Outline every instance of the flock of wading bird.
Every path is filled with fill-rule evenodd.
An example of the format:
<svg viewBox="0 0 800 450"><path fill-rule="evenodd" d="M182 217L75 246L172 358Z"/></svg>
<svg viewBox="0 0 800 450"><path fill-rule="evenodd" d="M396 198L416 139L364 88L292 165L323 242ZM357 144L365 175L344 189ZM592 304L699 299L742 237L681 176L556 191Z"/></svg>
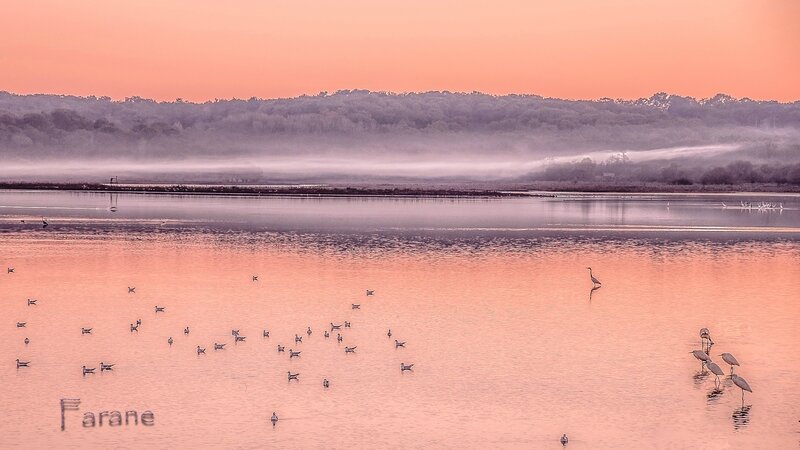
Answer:
<svg viewBox="0 0 800 450"><path fill-rule="evenodd" d="M338 324L330 323L330 331L326 328L323 332L324 339L329 339L335 330L337 343L342 343L344 339L342 335L344 329L351 328L351 321L344 321ZM116 364L112 363L101 362L96 366L91 367L82 365L82 376L92 375L99 368L101 372L112 371ZM231 335L235 344L246 341L246 336L242 335L239 329L231 329ZM138 333L142 322L140 318L130 324L130 333ZM27 368L31 366L31 360L26 361L16 358L16 369ZM413 364L400 363L400 373L413 372ZM299 358L301 354L300 350L295 351L294 348L288 348L288 355L289 359ZM287 371L287 382L294 380L299 382L300 372L294 373ZM206 354L206 347L197 344L195 351L198 357ZM344 354L356 353L357 346L350 346L344 345ZM227 343L213 342L214 351L224 350ZM405 348L406 342L394 339L394 349ZM295 347L303 343L303 337L299 334L295 334L294 339ZM81 327L81 335L91 335L93 328L89 327ZM166 312L166 307L155 305L153 309L157 314ZM326 377L321 382L323 389L328 389L332 383ZM277 344L277 353L286 353L286 345ZM270 419L274 428L279 419L274 411ZM37 306L38 299L28 298L27 306ZM136 294L136 286L127 286L127 294ZM309 338L314 333L310 325L303 333ZM16 327L20 329L27 328L27 322L16 322ZM264 328L261 335L265 339L270 338L270 331ZM184 336L189 336L191 331L190 326L186 325L183 331ZM361 310L361 304L351 303L351 310ZM174 340L171 335L165 343L170 347L174 344ZM366 297L374 297L374 290L366 290ZM386 334L388 339L392 339L392 332L389 328ZM8 267L7 274L14 274L14 268ZM31 342L29 338L25 337L23 341L26 346ZM252 275L252 282L258 282L258 275Z"/></svg>

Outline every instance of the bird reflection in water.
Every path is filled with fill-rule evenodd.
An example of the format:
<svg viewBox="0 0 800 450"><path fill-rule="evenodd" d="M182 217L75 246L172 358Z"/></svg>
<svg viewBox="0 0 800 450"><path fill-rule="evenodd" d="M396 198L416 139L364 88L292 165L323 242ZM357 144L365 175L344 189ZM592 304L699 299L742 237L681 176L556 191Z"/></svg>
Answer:
<svg viewBox="0 0 800 450"><path fill-rule="evenodd" d="M589 294L589 303L593 302L592 301L592 297L594 292L602 287L601 285L596 285L592 287Z"/></svg>
<svg viewBox="0 0 800 450"><path fill-rule="evenodd" d="M700 387L704 382L706 380L710 373L706 370L705 371L705 366L706 365L702 364L702 368L701 370L694 373L693 377L694 383L696 387Z"/></svg>
<svg viewBox="0 0 800 450"><path fill-rule="evenodd" d="M706 395L708 403L715 403L722 395L724 391L719 387L713 387Z"/></svg>
<svg viewBox="0 0 800 450"><path fill-rule="evenodd" d="M733 423L736 430L746 427L749 423L750 419L749 415L752 405L748 405L735 409L732 415Z"/></svg>

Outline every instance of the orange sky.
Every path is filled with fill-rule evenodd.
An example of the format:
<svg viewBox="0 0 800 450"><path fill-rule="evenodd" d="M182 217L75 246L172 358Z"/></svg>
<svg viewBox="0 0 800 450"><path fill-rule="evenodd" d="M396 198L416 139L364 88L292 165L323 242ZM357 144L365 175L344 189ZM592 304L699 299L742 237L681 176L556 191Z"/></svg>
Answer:
<svg viewBox="0 0 800 450"><path fill-rule="evenodd" d="M0 17L0 90L22 93L58 93L123 97L135 95L163 100L179 98L198 101L216 98L282 97L352 88L401 92L434 90L530 93L563 98L642 97L660 91L705 98L721 91L737 97L790 101L800 98L800 0L678 0L666 1L628 0L493 1L449 0L214 1L206 0L116 1L5 0Z"/></svg>

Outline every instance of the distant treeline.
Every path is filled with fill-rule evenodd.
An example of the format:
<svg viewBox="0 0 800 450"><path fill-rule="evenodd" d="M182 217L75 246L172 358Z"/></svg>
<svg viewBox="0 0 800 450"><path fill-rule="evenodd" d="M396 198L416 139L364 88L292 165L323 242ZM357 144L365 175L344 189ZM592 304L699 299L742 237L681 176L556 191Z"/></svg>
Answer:
<svg viewBox="0 0 800 450"><path fill-rule="evenodd" d="M627 161L609 161L597 163L588 157L579 162L551 165L543 173L528 179L547 181L583 181L622 182L653 182L677 185L701 184L706 185L734 185L759 183L800 185L800 163L790 164L754 164L748 161L739 160L723 165L708 167L671 163L665 166L656 162L638 163Z"/></svg>

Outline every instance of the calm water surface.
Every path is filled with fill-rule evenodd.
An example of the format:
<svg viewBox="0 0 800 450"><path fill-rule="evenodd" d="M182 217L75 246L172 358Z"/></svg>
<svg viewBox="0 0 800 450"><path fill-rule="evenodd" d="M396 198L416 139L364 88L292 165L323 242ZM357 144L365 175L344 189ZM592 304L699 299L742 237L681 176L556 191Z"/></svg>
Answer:
<svg viewBox="0 0 800 450"><path fill-rule="evenodd" d="M557 438L567 432L571 448L797 448L800 443L800 326L800 204L797 197L612 196L504 199L312 199L0 192L0 376L4 394L0 409L0 448L349 448L561 448ZM724 378L721 395L714 393L714 380L688 352L700 347L698 329L708 326L716 343L710 354L727 371L718 354L731 351L742 364L737 370L754 389L742 401L740 389ZM153 410L156 426L82 428L83 411ZM760 211L722 208L722 202L767 201L784 203L784 210ZM81 398L80 412L66 412L66 431L60 431L59 398ZM342 330L343 342L323 338L323 331L347 319L353 326ZM81 365L96 367L100 361L115 363L114 372L81 376ZM604 286L592 293L586 267L591 265ZM298 359L276 351L278 344L303 352ZM230 331L239 328L247 341L234 344ZM14 359L31 360L30 368L15 369ZM300 381L287 383L286 371L300 372ZM414 372L400 373L400 362L414 363ZM135 319L143 321L138 334L128 331ZM268 421L273 410L281 417L275 429ZM93 327L92 335L81 336L80 327ZM207 348L205 356L195 354L197 344ZM344 354L345 346L357 346L356 354ZM225 350L213 351L213 343L226 343ZM408 343L395 350L394 338Z"/></svg>

